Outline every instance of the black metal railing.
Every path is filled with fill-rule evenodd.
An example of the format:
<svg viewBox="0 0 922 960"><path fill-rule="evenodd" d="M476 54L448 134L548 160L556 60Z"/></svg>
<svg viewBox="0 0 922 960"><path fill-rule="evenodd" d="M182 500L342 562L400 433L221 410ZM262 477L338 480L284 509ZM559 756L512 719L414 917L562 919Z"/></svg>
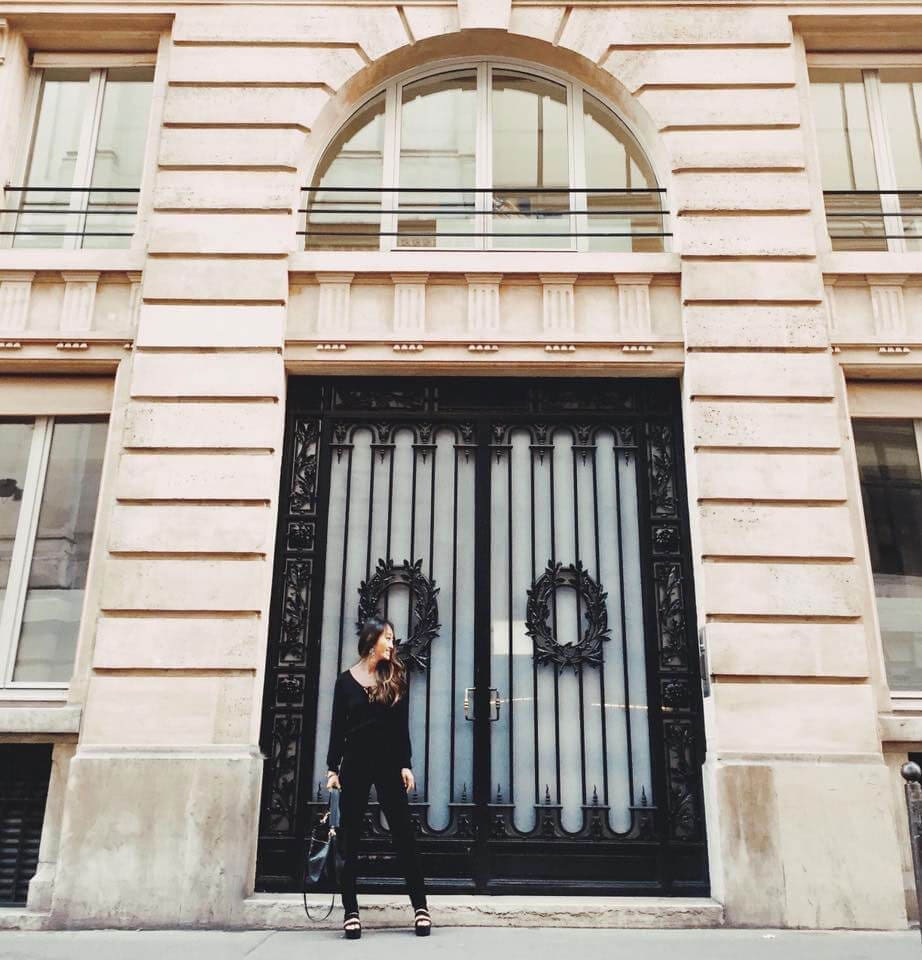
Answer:
<svg viewBox="0 0 922 960"><path fill-rule="evenodd" d="M140 189L125 187L18 186L8 185L4 188L4 201L0 211L0 237L11 237L13 246L32 247L61 247L68 238L77 247L110 247L127 246L135 231Z"/></svg>
<svg viewBox="0 0 922 960"><path fill-rule="evenodd" d="M308 249L377 249L384 247L527 249L583 248L646 251L663 250L664 239L673 235L667 228L668 211L663 188L618 189L614 188L499 188L451 188L431 187L397 188L338 186L303 187L304 200L298 212L305 217L305 229L299 231Z"/></svg>
<svg viewBox="0 0 922 960"><path fill-rule="evenodd" d="M908 249L920 249L922 242L922 190L825 190L824 194L827 223L833 250L888 250L894 240L906 241Z"/></svg>

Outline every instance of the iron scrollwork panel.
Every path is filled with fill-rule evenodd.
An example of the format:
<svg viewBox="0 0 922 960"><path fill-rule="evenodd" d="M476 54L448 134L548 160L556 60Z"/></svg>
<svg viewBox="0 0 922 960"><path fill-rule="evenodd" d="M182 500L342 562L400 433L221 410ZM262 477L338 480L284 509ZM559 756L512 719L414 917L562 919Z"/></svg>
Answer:
<svg viewBox="0 0 922 960"><path fill-rule="evenodd" d="M650 532L657 641L658 682L661 707L659 720L665 772L668 832L672 841L700 841L704 831L698 739L702 735L693 715L697 700L692 693L695 660L689 630L686 573L687 558L682 558L681 513L678 497L679 479L676 474L675 433L671 423L649 422L646 430L649 485Z"/></svg>
<svg viewBox="0 0 922 960"><path fill-rule="evenodd" d="M320 455L320 419L299 417L290 425L285 460L287 468L280 512L279 535L281 550L276 562L279 574L271 620L264 705L263 749L267 759L264 783L260 832L265 837L294 837L298 830L299 785L302 780L308 698L310 656L308 637L315 587L314 579L318 516L317 490Z"/></svg>

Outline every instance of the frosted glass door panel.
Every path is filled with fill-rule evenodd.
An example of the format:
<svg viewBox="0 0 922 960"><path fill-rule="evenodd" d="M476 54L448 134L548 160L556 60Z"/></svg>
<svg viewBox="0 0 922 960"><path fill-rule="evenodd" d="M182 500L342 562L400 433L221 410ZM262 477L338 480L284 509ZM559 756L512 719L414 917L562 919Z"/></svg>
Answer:
<svg viewBox="0 0 922 960"><path fill-rule="evenodd" d="M410 726L416 789L413 799L428 803L428 825L435 831L449 826L450 803L471 801L473 789L473 728L463 715L464 690L474 683L474 629L471 597L474 587L474 457L459 441L454 428L444 427L423 435L429 425L348 425L332 450L314 780L315 786L324 783L333 687L337 674L357 661L357 621L360 586L373 575L381 562L420 563L420 571L436 585L440 629L428 652L427 669L411 668ZM398 641L405 641L417 620L418 608L407 587L397 583L382 596L378 611L393 621Z"/></svg>
<svg viewBox="0 0 922 960"><path fill-rule="evenodd" d="M583 828L585 806L608 806L611 829L627 833L632 823L631 806L653 804L641 587L639 515L635 453L617 446L612 431L603 427L576 442L571 428L559 427L546 437L539 428L512 428L492 459L491 684L499 693L499 719L491 724L491 802L513 804L514 827L526 833L536 825L536 808L548 803L561 806L561 823L572 834ZM529 592L558 564L581 580L558 587L548 595L548 623L558 644L579 645L601 613L607 624L600 662L560 667L552 662L538 663L526 620Z"/></svg>

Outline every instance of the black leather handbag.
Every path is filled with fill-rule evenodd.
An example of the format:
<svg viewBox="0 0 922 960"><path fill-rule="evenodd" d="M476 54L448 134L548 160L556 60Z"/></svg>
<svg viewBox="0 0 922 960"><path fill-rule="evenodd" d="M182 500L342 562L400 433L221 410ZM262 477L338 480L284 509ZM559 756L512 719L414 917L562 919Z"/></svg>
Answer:
<svg viewBox="0 0 922 960"><path fill-rule="evenodd" d="M327 920L332 913L340 880L343 862L339 848L338 833L340 826L340 789L331 789L328 810L315 826L310 836L307 848L303 889L303 899L305 912L309 920ZM307 889L309 885L316 885L324 881L329 881L333 891L330 907L323 917L312 917L307 906Z"/></svg>

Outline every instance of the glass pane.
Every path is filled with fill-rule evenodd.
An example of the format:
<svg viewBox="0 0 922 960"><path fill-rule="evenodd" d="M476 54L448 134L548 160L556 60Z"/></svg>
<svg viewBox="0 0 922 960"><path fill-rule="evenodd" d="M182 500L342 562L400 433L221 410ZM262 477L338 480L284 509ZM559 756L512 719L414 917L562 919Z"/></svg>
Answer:
<svg viewBox="0 0 922 960"><path fill-rule="evenodd" d="M889 684L892 690L922 690L922 480L913 423L909 421L855 421L854 432L882 640Z"/></svg>
<svg viewBox="0 0 922 960"><path fill-rule="evenodd" d="M922 103L922 83L896 80L882 75L881 92L882 107L896 178L895 189L917 192L900 195L900 205L903 216L903 228L908 239L907 244L909 250L922 250L922 143L920 139L920 107Z"/></svg>
<svg viewBox="0 0 922 960"><path fill-rule="evenodd" d="M656 179L637 142L624 125L608 108L591 96L584 94L584 122L587 188L596 191L587 195L587 232L598 235L590 239L588 248L596 250L641 251L662 251L663 242L664 220L658 212L663 207L663 196L651 189L656 187ZM625 236L611 236L611 234L629 234Z"/></svg>
<svg viewBox="0 0 922 960"><path fill-rule="evenodd" d="M399 182L402 188L426 188L426 192L400 193L400 209L409 211L400 215L398 245L404 247L470 247L473 239L465 235L474 232L474 194L468 191L475 183L476 103L476 75L472 70L429 78L404 86L402 96Z"/></svg>
<svg viewBox="0 0 922 960"><path fill-rule="evenodd" d="M85 586L107 429L106 422L57 422L53 428L53 436L43 492L13 679L17 682L67 682L71 676Z"/></svg>
<svg viewBox="0 0 922 960"><path fill-rule="evenodd" d="M565 87L543 79L495 70L492 82L493 231L495 247L572 247L571 217L565 213L570 207L569 182L569 141L567 125L567 97ZM545 192L550 188L564 188L558 191Z"/></svg>
<svg viewBox="0 0 922 960"><path fill-rule="evenodd" d="M384 134L385 98L382 93L360 109L342 129L329 148L319 167L307 197L307 248L378 249L379 243Z"/></svg>
<svg viewBox="0 0 922 960"><path fill-rule="evenodd" d="M23 211L17 218L14 246L60 248L66 241L60 234L79 230L78 217L67 213L71 203L70 187L86 185L74 183L81 134L88 107L89 70L45 70L32 146L24 185L31 188L57 188L53 190L30 190L21 194L19 200Z"/></svg>
<svg viewBox="0 0 922 960"><path fill-rule="evenodd" d="M13 548L20 512L30 447L32 441L33 423L29 421L20 423L8 422L0 423L0 610L2 610L6 595Z"/></svg>
<svg viewBox="0 0 922 960"><path fill-rule="evenodd" d="M875 191L879 189L875 165L868 113L863 84L859 74L856 79L837 82L811 82L811 93L824 191ZM833 249L887 250L887 245L879 195L826 194L827 221Z"/></svg>
<svg viewBox="0 0 922 960"><path fill-rule="evenodd" d="M153 67L108 69L90 186L95 189L89 198L83 246L97 248L127 247L135 228L139 186L141 182L153 77ZM115 236L97 236L97 234L119 234Z"/></svg>

